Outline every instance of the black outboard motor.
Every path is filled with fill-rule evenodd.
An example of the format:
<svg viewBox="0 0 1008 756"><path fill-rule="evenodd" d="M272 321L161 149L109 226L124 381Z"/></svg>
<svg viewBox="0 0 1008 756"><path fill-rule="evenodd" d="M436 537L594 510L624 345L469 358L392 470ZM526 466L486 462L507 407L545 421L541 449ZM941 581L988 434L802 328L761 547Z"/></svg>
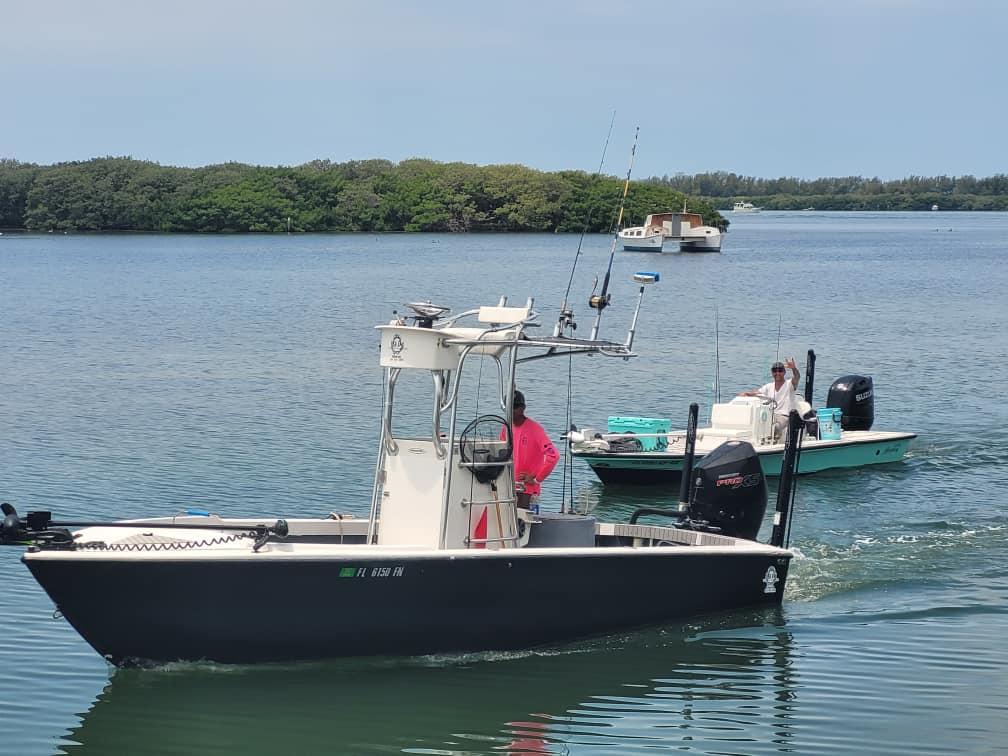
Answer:
<svg viewBox="0 0 1008 756"><path fill-rule="evenodd" d="M693 525L703 522L727 536L755 539L762 523L767 505L767 490L766 479L757 454L751 444L744 441L731 440L725 442L703 457L695 467L688 516Z"/></svg>
<svg viewBox="0 0 1008 756"><path fill-rule="evenodd" d="M874 421L874 398L873 381L870 376L849 375L837 379L830 387L826 406L830 408L838 408L842 410L841 426L842 430L870 430Z"/></svg>

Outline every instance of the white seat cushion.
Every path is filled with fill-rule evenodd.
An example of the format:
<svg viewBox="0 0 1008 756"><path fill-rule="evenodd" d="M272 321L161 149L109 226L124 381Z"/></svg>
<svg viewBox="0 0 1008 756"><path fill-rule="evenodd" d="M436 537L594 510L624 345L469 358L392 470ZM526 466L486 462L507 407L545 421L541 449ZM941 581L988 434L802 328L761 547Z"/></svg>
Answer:
<svg viewBox="0 0 1008 756"><path fill-rule="evenodd" d="M729 439L748 437L750 432L749 429L734 429L712 428L708 428L698 432L698 440L707 437Z"/></svg>

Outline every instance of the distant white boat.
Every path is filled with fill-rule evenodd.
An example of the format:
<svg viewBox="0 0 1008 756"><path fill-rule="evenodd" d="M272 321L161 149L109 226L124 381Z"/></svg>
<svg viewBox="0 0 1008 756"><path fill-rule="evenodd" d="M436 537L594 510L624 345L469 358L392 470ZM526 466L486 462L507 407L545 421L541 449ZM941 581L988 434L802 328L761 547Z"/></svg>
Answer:
<svg viewBox="0 0 1008 756"><path fill-rule="evenodd" d="M757 213L763 208L755 206L750 202L744 202L740 201L734 203L732 211L736 213Z"/></svg>
<svg viewBox="0 0 1008 756"><path fill-rule="evenodd" d="M702 218L699 214L689 213L682 213L681 230L679 239L680 251L687 252L720 252L721 246L721 231L715 227L703 224Z"/></svg>
<svg viewBox="0 0 1008 756"><path fill-rule="evenodd" d="M840 468L851 468L902 461L916 433L872 430L875 417L874 384L869 376L849 375L838 379L830 386L826 407L816 410L814 430L802 440L798 472L807 473ZM572 455L588 464L604 484L681 483L687 432L671 430L671 420L620 415L609 417L607 433L590 428L574 429L568 435ZM780 475L785 443L774 436L773 401L758 397L737 396L728 403L712 403L710 426L697 429L694 452L699 459L729 440L751 444L766 475ZM811 405L800 399L797 409L803 418L810 419Z"/></svg>
<svg viewBox="0 0 1008 756"><path fill-rule="evenodd" d="M939 210L939 206L937 204L933 204L931 207L931 211L937 211Z"/></svg>
<svg viewBox="0 0 1008 756"><path fill-rule="evenodd" d="M619 234L624 250L661 252L665 241L678 242L680 251L689 252L718 252L721 248L721 233L719 229L704 224L701 214L685 212L656 213L646 216L645 223L641 226L624 229Z"/></svg>
<svg viewBox="0 0 1008 756"><path fill-rule="evenodd" d="M619 236L625 251L662 252L664 237L659 229L649 228L649 222L652 216L648 216L648 221L644 226L627 228L620 231Z"/></svg>

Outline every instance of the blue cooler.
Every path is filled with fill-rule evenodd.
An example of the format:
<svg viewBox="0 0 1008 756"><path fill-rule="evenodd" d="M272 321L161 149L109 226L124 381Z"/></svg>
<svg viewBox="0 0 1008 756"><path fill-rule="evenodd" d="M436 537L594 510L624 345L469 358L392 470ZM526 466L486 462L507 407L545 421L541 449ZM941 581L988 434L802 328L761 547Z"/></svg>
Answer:
<svg viewBox="0 0 1008 756"><path fill-rule="evenodd" d="M837 408L821 408L816 411L818 424L820 440L841 440L841 430L842 410Z"/></svg>
<svg viewBox="0 0 1008 756"><path fill-rule="evenodd" d="M609 433L632 434L664 434L669 432L672 420L666 419L623 416L609 416L607 429ZM642 449L646 451L658 451L665 450L668 445L667 436L653 436L639 439Z"/></svg>

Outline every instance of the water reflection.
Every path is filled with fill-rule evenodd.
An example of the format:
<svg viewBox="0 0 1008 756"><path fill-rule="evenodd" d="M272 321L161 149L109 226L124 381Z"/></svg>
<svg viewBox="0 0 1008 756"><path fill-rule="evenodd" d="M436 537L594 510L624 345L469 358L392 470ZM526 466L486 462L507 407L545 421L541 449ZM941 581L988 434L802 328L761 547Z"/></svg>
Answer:
<svg viewBox="0 0 1008 756"><path fill-rule="evenodd" d="M604 485L596 479L579 485L574 489L573 502L575 511L592 513L609 520L626 522L638 507L675 507L678 502L679 494L679 486L649 486L617 484Z"/></svg>
<svg viewBox="0 0 1008 756"><path fill-rule="evenodd" d="M187 665L151 670L118 670L63 747L68 754L149 753L180 754L314 752L478 754L651 752L655 747L681 747L700 752L747 751L745 743L760 743L760 750L789 750L796 685L792 668L793 642L778 609L735 614L532 653L356 660L298 666L242 667Z"/></svg>

